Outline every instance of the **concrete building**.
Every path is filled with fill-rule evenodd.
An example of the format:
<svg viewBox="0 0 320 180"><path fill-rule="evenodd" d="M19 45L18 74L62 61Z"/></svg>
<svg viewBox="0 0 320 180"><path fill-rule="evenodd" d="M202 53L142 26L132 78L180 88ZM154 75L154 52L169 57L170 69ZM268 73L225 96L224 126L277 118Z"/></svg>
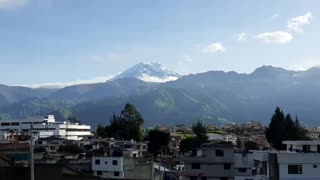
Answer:
<svg viewBox="0 0 320 180"><path fill-rule="evenodd" d="M155 172L154 163L148 159L139 158L111 157L93 157L92 160L92 170L94 174L94 176L97 176L102 178L113 179L123 179L142 180L146 180L159 179L159 174L158 176Z"/></svg>
<svg viewBox="0 0 320 180"><path fill-rule="evenodd" d="M92 170L94 174L94 176L98 176L103 178L107 178L118 179L124 178L123 157L93 157L92 160Z"/></svg>
<svg viewBox="0 0 320 180"><path fill-rule="evenodd" d="M30 119L6 120L1 120L0 127L0 136L4 139L9 139L13 134L17 135L21 135L28 134L32 126L35 134L35 138L44 138L52 136L56 136L62 138L72 140L81 140L83 137L92 136L90 131L91 127L87 125L82 125L78 123L64 122L56 122L54 115L50 115L44 118L38 117Z"/></svg>
<svg viewBox="0 0 320 180"><path fill-rule="evenodd" d="M255 173L254 158L253 153L235 153L234 156L234 171L235 175L234 179L237 180L243 180L254 179L256 174Z"/></svg>
<svg viewBox="0 0 320 180"><path fill-rule="evenodd" d="M234 179L234 168L233 149L233 145L224 143L216 143L214 144L207 144L202 147L198 149L193 150L190 156L184 157L183 160L185 168L185 171L181 173L182 179L191 180L200 179L205 180L203 179L212 180L230 180Z"/></svg>
<svg viewBox="0 0 320 180"><path fill-rule="evenodd" d="M247 153L235 153L234 156L234 160L235 180L250 180L248 179L255 180L277 180L278 178L276 155L274 152L264 151L251 151Z"/></svg>
<svg viewBox="0 0 320 180"><path fill-rule="evenodd" d="M277 154L279 169L279 179L284 180L313 180L320 179L320 141L284 141L283 143L287 145L287 151L283 152L278 152Z"/></svg>

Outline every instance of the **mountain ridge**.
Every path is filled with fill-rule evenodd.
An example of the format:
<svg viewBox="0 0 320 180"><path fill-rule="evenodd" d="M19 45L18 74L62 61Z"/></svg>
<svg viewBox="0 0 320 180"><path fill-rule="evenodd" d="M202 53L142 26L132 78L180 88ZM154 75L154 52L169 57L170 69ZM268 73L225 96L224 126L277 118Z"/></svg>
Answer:
<svg viewBox="0 0 320 180"><path fill-rule="evenodd" d="M103 83L88 85L79 85L62 89L51 93L47 96L43 97L29 97L6 106L0 107L0 113L3 118L29 117L35 114L39 114L52 113L63 119L69 116L74 115L83 122L90 124L94 127L101 123L107 123L110 116L115 112L119 112L123 107L125 103L130 103L134 104L145 118L145 126L151 126L158 123L166 125L173 125L177 123L191 124L196 120L200 119L208 123L220 124L227 121L232 122L242 122L251 120L255 120L264 123L268 122L275 107L279 106L293 115L298 115L301 121L306 124L320 124L317 119L320 115L316 108L320 106L320 97L317 96L320 89L320 82L316 81L320 78L320 68L315 68L304 71L294 71L268 66L264 66L257 70L248 74L243 73L218 71L211 71L195 74L185 75L176 80L162 83L152 83L132 78L121 78Z"/></svg>

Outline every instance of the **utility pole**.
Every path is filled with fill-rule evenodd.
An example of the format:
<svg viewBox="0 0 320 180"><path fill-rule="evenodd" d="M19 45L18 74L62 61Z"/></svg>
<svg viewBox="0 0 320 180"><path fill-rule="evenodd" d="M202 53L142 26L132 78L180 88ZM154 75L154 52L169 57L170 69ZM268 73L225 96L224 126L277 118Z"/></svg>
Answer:
<svg viewBox="0 0 320 180"><path fill-rule="evenodd" d="M34 156L33 158L34 154L33 149L34 151L33 144L33 124L31 124L30 135L30 168L31 180L34 180Z"/></svg>

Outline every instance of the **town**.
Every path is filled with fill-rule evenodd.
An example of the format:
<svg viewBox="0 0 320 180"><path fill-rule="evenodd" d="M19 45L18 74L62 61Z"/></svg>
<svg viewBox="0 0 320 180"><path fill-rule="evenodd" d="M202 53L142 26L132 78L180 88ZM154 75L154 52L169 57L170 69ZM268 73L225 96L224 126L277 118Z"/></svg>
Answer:
<svg viewBox="0 0 320 180"><path fill-rule="evenodd" d="M0 161L0 179L10 179L28 180L32 175L34 179L60 180L87 179L110 179L169 180L257 180L300 179L319 179L318 167L320 169L320 143L319 138L320 128L309 128L305 129L300 125L298 120L294 121L279 108L276 109L269 126L264 126L258 122L252 121L241 124L227 124L222 127L197 121L191 126L180 125L169 127L158 125L152 128L142 128L143 118L133 105L127 104L120 115L114 115L108 126L99 125L96 131L91 129L90 125L85 125L73 119L63 122L56 122L54 115L15 120L1 120ZM289 135L280 136L281 122L294 125L296 131ZM273 123L277 123L277 133L271 133ZM290 132L289 124L284 131ZM272 136L276 136L275 140Z"/></svg>

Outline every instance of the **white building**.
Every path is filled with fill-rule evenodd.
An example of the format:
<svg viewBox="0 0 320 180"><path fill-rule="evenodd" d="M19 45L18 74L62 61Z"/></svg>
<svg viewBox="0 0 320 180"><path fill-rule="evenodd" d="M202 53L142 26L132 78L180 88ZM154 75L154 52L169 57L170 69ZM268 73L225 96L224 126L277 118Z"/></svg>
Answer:
<svg viewBox="0 0 320 180"><path fill-rule="evenodd" d="M92 166L91 166L93 173L94 171L94 176L97 176L106 179L121 179L144 180L148 180L159 179L157 174L156 173L155 169L159 167L159 164L158 166L152 162L152 161L140 158L120 157L106 157L102 156L100 157L93 157L92 160Z"/></svg>
<svg viewBox="0 0 320 180"><path fill-rule="evenodd" d="M277 153L277 156L279 168L279 179L284 180L316 180L320 179L320 141L285 141L282 143L287 145L287 151Z"/></svg>
<svg viewBox="0 0 320 180"><path fill-rule="evenodd" d="M90 131L91 127L87 125L81 125L77 123L63 122L56 122L54 115L50 115L42 119L41 117L29 119L9 120L0 120L0 134L4 139L8 139L8 136L12 134L12 133L17 134L24 134L30 131L31 127L33 127L33 130L36 135L36 138L44 138L52 136L56 136L62 138L72 140L80 140L84 137L93 135Z"/></svg>
<svg viewBox="0 0 320 180"><path fill-rule="evenodd" d="M103 178L108 178L117 179L124 178L123 159L123 157L93 157L92 160L92 171L94 172L94 176L99 176Z"/></svg>

